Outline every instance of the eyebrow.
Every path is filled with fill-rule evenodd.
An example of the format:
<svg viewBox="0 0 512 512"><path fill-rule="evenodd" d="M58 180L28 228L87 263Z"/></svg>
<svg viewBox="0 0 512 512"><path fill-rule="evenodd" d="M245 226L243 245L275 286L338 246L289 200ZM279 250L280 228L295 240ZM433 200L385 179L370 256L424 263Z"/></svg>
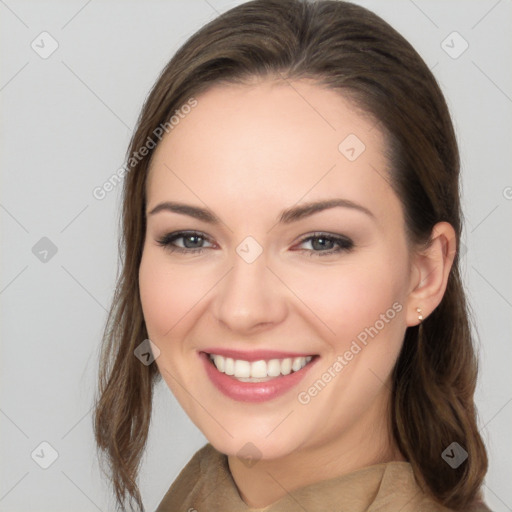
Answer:
<svg viewBox="0 0 512 512"><path fill-rule="evenodd" d="M292 223L319 212L336 207L349 208L361 212L375 220L375 215L367 208L350 200L337 198L307 203L302 205L289 208L282 211L278 223L287 224ZM147 215L154 215L160 212L165 211L186 215L210 224L220 224L220 219L208 209L177 202L166 201L159 204L149 211Z"/></svg>

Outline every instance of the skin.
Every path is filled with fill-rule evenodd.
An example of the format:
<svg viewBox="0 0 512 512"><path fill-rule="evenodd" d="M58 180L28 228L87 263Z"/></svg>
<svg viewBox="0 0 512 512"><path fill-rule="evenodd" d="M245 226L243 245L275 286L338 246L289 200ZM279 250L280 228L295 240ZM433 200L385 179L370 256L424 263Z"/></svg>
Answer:
<svg viewBox="0 0 512 512"><path fill-rule="evenodd" d="M147 216L147 228L139 277L141 300L149 337L162 351L156 361L161 374L188 415L216 449L228 455L229 467L242 499L251 507L264 507L278 500L285 492L378 463L404 459L394 443L389 427L390 376L401 348L406 327L419 324L417 306L425 318L441 302L455 251L455 234L449 223L436 224L429 249L414 248L406 238L401 202L389 185L384 136L373 120L359 112L341 94L306 80L286 82L267 79L244 85L217 85L197 97L198 104L161 142L154 153L147 184L147 213L163 201L177 201L208 209L221 220L217 226L179 213L164 211ZM244 350L269 349L317 354L321 357L298 386L274 400L256 404L235 401L221 394L207 377L197 352L211 346ZM298 401L298 393L307 390L350 346L359 333L376 322L395 302L403 307L325 387L305 405ZM286 225L278 222L282 210L304 203L333 198L344 198L369 209L371 215L344 206L327 209ZM167 234L182 230L197 230L207 236L200 254L172 252L156 242ZM355 245L350 251L318 256L323 248L302 239L316 231L349 237ZM337 147L350 134L355 134L367 147L355 161L349 161ZM250 265L236 253L236 247L249 235L262 247L263 253ZM239 455L248 441L257 447L259 460L249 467ZM328 242L327 251L338 246ZM174 243L183 247L183 237Z"/></svg>

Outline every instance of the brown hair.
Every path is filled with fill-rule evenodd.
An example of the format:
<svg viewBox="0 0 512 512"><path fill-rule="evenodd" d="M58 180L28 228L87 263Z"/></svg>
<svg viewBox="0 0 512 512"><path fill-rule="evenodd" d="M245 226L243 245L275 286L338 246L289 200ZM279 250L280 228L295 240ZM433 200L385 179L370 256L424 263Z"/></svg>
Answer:
<svg viewBox="0 0 512 512"><path fill-rule="evenodd" d="M377 120L389 143L392 185L403 205L409 239L414 244L428 242L434 224L446 220L455 228L458 248L461 230L458 148L447 105L432 73L411 45L381 18L360 6L336 0L253 0L236 7L214 19L187 40L164 69L144 104L127 156L135 154L182 105L214 84L236 82L244 84L256 77L308 78L339 92ZM393 375L391 423L395 441L413 469L420 486L437 501L450 508L463 510L475 500L487 469L487 455L476 424L474 400L477 366L464 291L459 273L457 253L448 281L446 292L438 308L418 327L409 327ZM132 353L147 336L139 295L138 274L145 234L145 186L153 149L135 164L125 177L120 246L121 269L103 340L94 425L99 454L105 456L119 507L128 500L144 510L136 482L140 461L148 437L154 383L161 377L155 364L144 366ZM468 459L454 470L440 456L453 441L458 443L469 453Z"/></svg>

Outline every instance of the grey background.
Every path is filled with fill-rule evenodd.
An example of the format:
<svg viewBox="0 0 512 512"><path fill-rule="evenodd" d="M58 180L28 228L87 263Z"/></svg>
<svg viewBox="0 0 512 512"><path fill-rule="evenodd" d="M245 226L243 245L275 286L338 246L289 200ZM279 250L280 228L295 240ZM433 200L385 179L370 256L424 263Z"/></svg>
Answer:
<svg viewBox="0 0 512 512"><path fill-rule="evenodd" d="M0 0L1 76L1 190L0 201L1 245L0 301L1 306L0 511L106 511L114 509L109 490L98 474L91 425L91 410L100 338L115 284L120 186L100 201L91 192L120 167L142 102L163 66L190 34L221 12L241 2L221 0L124 1L74 0L65 2ZM512 69L511 0L483 0L475 1L358 1L381 15L411 41L435 73L447 97L457 130L463 163L463 187L466 222L463 272L481 343L481 370L476 397L482 432L490 453L490 467L483 490L494 512L512 511L512 439L511 330L512 176L510 172L512 131ZM156 388L154 418L139 480L147 511L154 509L179 471L205 441L163 384ZM30 45L44 30L50 33L60 46L45 60ZM30 457L35 449L41 463L48 462L52 451L39 446L44 440L58 452L58 459L44 470ZM40 245L46 236L58 250L41 261ZM456 30L470 46L457 58L453 58L465 45L458 36L446 37Z"/></svg>

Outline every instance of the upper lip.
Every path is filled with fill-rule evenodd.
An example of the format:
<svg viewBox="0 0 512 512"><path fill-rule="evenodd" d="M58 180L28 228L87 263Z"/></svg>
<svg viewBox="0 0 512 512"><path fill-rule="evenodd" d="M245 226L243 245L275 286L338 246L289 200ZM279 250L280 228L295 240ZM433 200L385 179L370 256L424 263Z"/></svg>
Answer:
<svg viewBox="0 0 512 512"><path fill-rule="evenodd" d="M216 348L207 348L201 351L209 354L213 354L240 360L252 361L290 358L314 356L316 354L301 352L285 352L273 350L256 350L246 351L230 349Z"/></svg>

